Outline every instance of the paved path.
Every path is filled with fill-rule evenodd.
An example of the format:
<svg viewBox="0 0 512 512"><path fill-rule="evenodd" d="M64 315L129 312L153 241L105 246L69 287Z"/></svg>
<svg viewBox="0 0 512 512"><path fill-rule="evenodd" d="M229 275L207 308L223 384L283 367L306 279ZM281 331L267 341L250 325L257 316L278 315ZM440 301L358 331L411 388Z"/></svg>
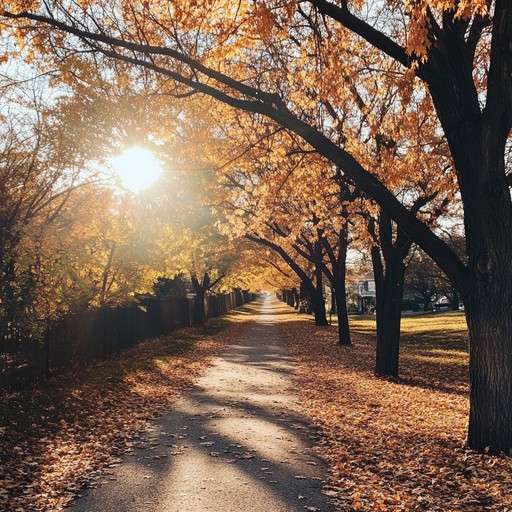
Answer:
<svg viewBox="0 0 512 512"><path fill-rule="evenodd" d="M245 336L218 358L188 394L177 402L169 413L155 422L153 429L137 442L132 453L125 456L123 462L105 477L108 482L98 488L85 491L72 508L73 512L204 512L265 512L334 511L321 491L326 466L312 451L315 435L298 411L296 386L290 372L292 364L276 328L279 315L273 299L266 297Z"/></svg>

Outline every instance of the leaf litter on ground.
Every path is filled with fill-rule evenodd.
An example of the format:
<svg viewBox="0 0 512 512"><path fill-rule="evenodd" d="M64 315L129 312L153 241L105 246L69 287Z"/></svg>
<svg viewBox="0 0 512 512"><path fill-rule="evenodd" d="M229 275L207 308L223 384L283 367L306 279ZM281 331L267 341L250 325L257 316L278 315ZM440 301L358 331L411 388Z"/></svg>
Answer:
<svg viewBox="0 0 512 512"><path fill-rule="evenodd" d="M328 462L330 469L329 484L325 489L339 511L397 511L504 512L512 510L512 458L479 454L466 448L465 441L469 407L468 359L464 344L465 328L462 314L404 319L400 379L384 379L376 377L373 370L375 354L374 319L353 319L352 346L339 346L336 342L336 326L314 327L310 317L298 314L290 308L281 305L289 312L281 311L281 330L297 363L296 370L306 414L321 433L320 453Z"/></svg>
<svg viewBox="0 0 512 512"><path fill-rule="evenodd" d="M234 312L226 317L212 321L205 327L189 328L144 341L134 347L84 369L75 368L67 374L40 383L37 387L18 393L3 393L0 409L0 510L42 512L53 512L64 509L85 487L93 487L108 480L105 471L119 463L121 453L132 454L134 447L150 443L146 437L149 421L171 405L183 392L187 390L221 350L244 331L247 318Z"/></svg>
<svg viewBox="0 0 512 512"><path fill-rule="evenodd" d="M428 325L405 333L402 350L400 379L378 379L373 373L375 347L372 329L363 319L353 322L353 347L337 346L335 327L317 328L308 316L301 315L284 305L279 305L281 330L297 363L296 370L306 414L321 433L319 450L330 466L329 481L324 490L339 511L505 511L512 510L512 476L511 459L478 454L464 447L468 408L467 357L459 338L452 347L439 345L447 337L441 317L437 317L436 335L423 340L420 334L428 331ZM252 316L233 316L220 337L215 334L227 324L224 320L206 329L192 329L148 340L136 347L86 369L54 379L30 391L3 396L0 410L0 510L45 512L61 510L79 494L81 489L108 481L108 470L120 462L119 456L147 443L149 421L173 403L188 388L222 348L242 335ZM456 327L455 336L461 338L461 329Z"/></svg>

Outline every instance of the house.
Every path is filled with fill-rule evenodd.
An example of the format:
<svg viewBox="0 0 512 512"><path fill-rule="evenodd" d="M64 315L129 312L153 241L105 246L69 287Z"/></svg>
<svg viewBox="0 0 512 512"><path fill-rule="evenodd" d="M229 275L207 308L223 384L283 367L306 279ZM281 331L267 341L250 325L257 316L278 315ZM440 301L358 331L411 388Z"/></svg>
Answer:
<svg viewBox="0 0 512 512"><path fill-rule="evenodd" d="M375 307L376 299L376 294L375 281L372 276L371 278L367 276L360 280L356 282L358 299L357 306L357 312L362 313L370 313L374 311Z"/></svg>

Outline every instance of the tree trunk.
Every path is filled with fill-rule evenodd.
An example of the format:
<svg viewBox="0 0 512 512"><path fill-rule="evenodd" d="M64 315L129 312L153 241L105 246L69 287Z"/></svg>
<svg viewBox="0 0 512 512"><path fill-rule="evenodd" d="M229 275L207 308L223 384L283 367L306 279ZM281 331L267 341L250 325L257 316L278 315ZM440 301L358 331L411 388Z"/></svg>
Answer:
<svg viewBox="0 0 512 512"><path fill-rule="evenodd" d="M205 295L204 290L201 288L196 290L196 295L194 303L194 319L193 323L196 325L204 325L205 321Z"/></svg>
<svg viewBox="0 0 512 512"><path fill-rule="evenodd" d="M294 309L298 310L299 308L299 294L297 288L293 287L295 288L292 288L292 292L294 304L293 305Z"/></svg>
<svg viewBox="0 0 512 512"><path fill-rule="evenodd" d="M512 119L511 80L512 61L509 44L512 31L512 8L509 1L496 0L492 42L493 63L489 70L488 89L485 109L481 111L480 100L472 80L471 70L462 59L449 56L452 64L451 77L430 86L431 95L447 138L455 165L463 204L469 276L463 286L457 286L464 302L469 335L470 357L470 411L468 441L469 447L483 452L512 454L512 207L504 156ZM454 282L448 271L447 276ZM439 52L448 50L442 47Z"/></svg>
<svg viewBox="0 0 512 512"><path fill-rule="evenodd" d="M323 283L322 272L321 268L317 266L315 270L316 282L316 286L311 291L311 298L313 311L315 319L315 325L320 326L325 326L329 325L327 320L324 297L323 296Z"/></svg>
<svg viewBox="0 0 512 512"><path fill-rule="evenodd" d="M451 306L453 311L458 311L459 309L459 292L454 288L453 287L451 301Z"/></svg>
<svg viewBox="0 0 512 512"><path fill-rule="evenodd" d="M351 339L348 319L345 288L345 284L336 288L335 293L337 307L336 312L337 312L338 328L338 341L339 345L351 345Z"/></svg>
<svg viewBox="0 0 512 512"><path fill-rule="evenodd" d="M192 276L192 282L194 290L196 294L194 305L194 314L193 325L204 325L206 317L205 310L205 293L208 288L210 281L208 273L205 273L202 282L198 281L197 276Z"/></svg>
<svg viewBox="0 0 512 512"><path fill-rule="evenodd" d="M339 232L339 240L337 261L333 261L333 276L334 274L333 285L337 309L338 329L338 341L339 345L351 345L351 337L348 319L346 293L346 262L348 246L348 223L346 222Z"/></svg>
<svg viewBox="0 0 512 512"><path fill-rule="evenodd" d="M469 331L470 355L470 409L468 443L470 447L482 452L497 453L503 452L508 456L512 455L512 287L512 273L509 267L507 280L494 280L492 288L476 282L472 290L463 297Z"/></svg>
<svg viewBox="0 0 512 512"><path fill-rule="evenodd" d="M397 377L399 372L399 354L401 311L404 285L405 267L402 257L398 252L394 253L394 258L389 254L387 255L385 272L382 263L379 249L375 246L372 250L372 261L374 270L376 289L376 319L377 331L376 364L375 371L377 375Z"/></svg>

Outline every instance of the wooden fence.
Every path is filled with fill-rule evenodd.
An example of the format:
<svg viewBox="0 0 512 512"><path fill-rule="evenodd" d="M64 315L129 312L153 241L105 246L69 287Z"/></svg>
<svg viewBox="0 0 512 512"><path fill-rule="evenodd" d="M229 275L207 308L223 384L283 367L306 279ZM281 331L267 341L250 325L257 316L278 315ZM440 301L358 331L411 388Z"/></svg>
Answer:
<svg viewBox="0 0 512 512"><path fill-rule="evenodd" d="M91 361L105 358L112 354L134 345L140 341L152 337L170 333L176 329L194 324L194 298L188 299L174 299L146 300L143 304L116 308L91 310L78 314L70 314L55 322L47 321L41 335L36 338L25 339L17 337L14 341L4 334L0 335L0 387L10 390L15 390L32 384L41 378L48 377L71 367L82 367ZM220 316L254 299L254 295L247 292L238 291L225 294L211 295L205 298L206 319Z"/></svg>

